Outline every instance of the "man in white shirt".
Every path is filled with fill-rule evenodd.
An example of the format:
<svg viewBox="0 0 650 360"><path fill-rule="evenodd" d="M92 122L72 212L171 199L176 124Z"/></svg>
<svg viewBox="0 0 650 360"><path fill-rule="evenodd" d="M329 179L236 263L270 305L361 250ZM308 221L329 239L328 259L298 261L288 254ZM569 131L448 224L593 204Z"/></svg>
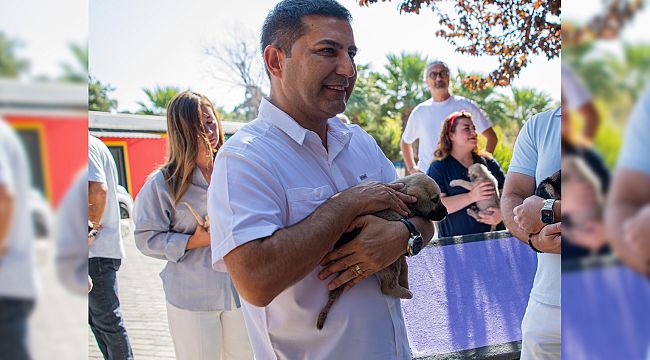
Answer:
<svg viewBox="0 0 650 360"><path fill-rule="evenodd" d="M343 124L335 115L343 111L356 82L355 45L348 11L333 0L286 0L279 3L267 16L262 32L262 49L271 84L270 98L262 100L258 118L238 131L218 152L208 194L208 213L213 224L211 234L214 268L229 271L242 300L245 320L256 359L410 359L411 355L399 299L382 295L376 274L408 251L412 233L402 222L389 222L369 214L388 207L404 214L406 204L414 199L397 191L400 186L379 184L397 179L395 169L371 137L356 125ZM348 289L333 306L322 331L316 328L317 316L328 299L328 288L344 286ZM428 243L433 234L433 224L424 218L411 218L412 223ZM355 228L362 230L354 240L334 251L333 246L342 234Z"/></svg>
<svg viewBox="0 0 650 360"><path fill-rule="evenodd" d="M650 139L650 88L648 88L635 107L628 122L626 133L611 186L604 217L609 240L615 252L627 265L650 278L650 157L648 157L648 139Z"/></svg>
<svg viewBox="0 0 650 360"><path fill-rule="evenodd" d="M523 126L518 136L505 183L501 200L501 206L504 222L511 233L529 246L530 250L538 253L538 265L526 312L521 326L522 332L522 344L521 359L561 359L561 261L560 222L561 200L546 200L534 195L536 188L543 180L556 173L561 168L561 112L559 108L532 116Z"/></svg>
<svg viewBox="0 0 650 360"><path fill-rule="evenodd" d="M477 131L487 138L486 151L493 153L498 140L491 123L477 106L470 100L463 97L450 94L449 90L450 78L450 70L446 63L437 60L428 64L424 73L424 81L430 90L432 98L416 106L409 116L400 144L407 174L418 172L427 172L430 165L434 158L434 152L438 144L442 125L447 117L452 113L459 111L466 111L471 113ZM419 139L418 152L418 164L415 163L412 144Z"/></svg>
<svg viewBox="0 0 650 360"><path fill-rule="evenodd" d="M29 194L31 181L27 157L23 147L12 128L0 117L0 358L13 359L30 359L30 353L28 343L28 318L33 309L36 295L35 266L33 250L34 233L28 203L23 200Z"/></svg>
<svg viewBox="0 0 650 360"><path fill-rule="evenodd" d="M121 234L120 225L119 207L117 197L117 169L112 155L107 147L101 140L89 135L88 142L88 219L98 231L88 250L88 273L92 280L93 287L88 296L89 325L95 336L98 345L105 359L132 359L133 355L126 329L122 318L117 290L117 272L125 255Z"/></svg>

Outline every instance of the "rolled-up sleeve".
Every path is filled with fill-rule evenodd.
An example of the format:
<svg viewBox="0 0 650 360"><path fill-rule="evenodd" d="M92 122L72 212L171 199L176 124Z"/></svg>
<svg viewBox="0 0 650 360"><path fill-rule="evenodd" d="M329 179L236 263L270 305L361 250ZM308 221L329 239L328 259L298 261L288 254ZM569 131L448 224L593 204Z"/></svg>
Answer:
<svg viewBox="0 0 650 360"><path fill-rule="evenodd" d="M165 192L160 190L160 184L157 184L153 175L141 190L136 198L134 208L133 215L135 226L135 231L134 231L136 246L144 255L159 259L175 262L181 261L186 251L187 243L191 235L175 232L171 230L171 215L173 212L173 207L171 201Z"/></svg>

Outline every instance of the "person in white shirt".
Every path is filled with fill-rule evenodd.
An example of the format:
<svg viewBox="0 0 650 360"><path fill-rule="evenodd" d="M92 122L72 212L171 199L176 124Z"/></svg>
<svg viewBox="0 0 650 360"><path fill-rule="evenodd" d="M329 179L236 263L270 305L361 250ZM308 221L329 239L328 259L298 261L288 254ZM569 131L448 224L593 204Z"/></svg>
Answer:
<svg viewBox="0 0 650 360"><path fill-rule="evenodd" d="M88 296L89 325L94 335L101 352L106 359L132 359L133 355L129 339L120 310L120 305L117 288L117 272L121 265L121 261L125 256L120 227L119 207L117 197L117 170L113 157L106 145L100 140L89 134L88 141L88 219L98 231L88 250L88 273L92 280L93 286Z"/></svg>
<svg viewBox="0 0 650 360"><path fill-rule="evenodd" d="M28 318L34 307L36 295L35 265L33 250L34 235L28 203L23 200L29 193L31 181L27 155L18 137L10 126L0 117L0 358L13 359L30 359L28 335Z"/></svg>
<svg viewBox="0 0 650 360"><path fill-rule="evenodd" d="M613 177L604 217L609 240L615 252L628 266L650 278L650 159L648 155L648 139L650 139L650 88L648 88L635 107L629 119L623 144L617 163L617 169Z"/></svg>
<svg viewBox="0 0 650 360"><path fill-rule="evenodd" d="M241 297L246 325L256 359L411 359L399 298L383 296L375 274L409 251L409 239L415 239L404 223L386 221L370 214L388 207L405 215L406 205L416 199L397 191L401 184L382 185L398 178L395 169L372 138L357 125L343 124L335 115L344 111L356 80L354 57L357 51L347 9L333 0L284 0L267 15L262 31L261 47L271 84L270 98L262 100L257 119L240 129L218 152L208 194L208 213L212 222L211 240L213 265L217 270L228 270ZM331 309L323 330L316 329L318 314L327 301L329 290L340 286L348 289ZM433 235L433 224L425 219L412 217L411 221L427 243ZM333 247L342 234L360 228L359 236L335 251Z"/></svg>
<svg viewBox="0 0 650 360"><path fill-rule="evenodd" d="M426 173L434 158L434 152L438 144L442 125L447 117L452 113L462 111L471 113L477 132L486 137L487 141L485 151L493 153L498 140L491 123L475 103L463 97L450 94L449 90L450 78L450 70L446 63L437 60L428 64L424 73L424 81L430 90L432 97L414 108L410 115L403 133L400 144L407 174L418 172ZM419 139L418 152L418 164L415 163L412 143Z"/></svg>
<svg viewBox="0 0 650 360"><path fill-rule="evenodd" d="M501 200L501 208L504 222L511 233L523 242L528 244L531 250L538 253L538 265L526 312L521 326L522 334L521 359L561 359L561 243L560 200L545 200L534 194L537 187L543 180L556 173L561 168L561 112L558 108L535 115L527 120L518 135L506 179ZM542 216L542 208L545 212L549 216Z"/></svg>

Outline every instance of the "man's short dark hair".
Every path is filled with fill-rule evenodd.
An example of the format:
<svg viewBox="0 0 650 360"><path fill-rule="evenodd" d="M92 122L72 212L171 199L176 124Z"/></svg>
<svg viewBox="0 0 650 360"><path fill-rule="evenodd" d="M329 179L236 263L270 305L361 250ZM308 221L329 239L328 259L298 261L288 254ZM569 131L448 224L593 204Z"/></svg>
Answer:
<svg viewBox="0 0 650 360"><path fill-rule="evenodd" d="M333 0L284 0L279 3L270 11L265 20L262 29L260 42L262 54L267 45L273 45L281 49L290 57L291 55L291 48L294 42L306 32L302 20L303 17L313 15L332 17L350 22L352 21L352 17L348 10L337 2Z"/></svg>

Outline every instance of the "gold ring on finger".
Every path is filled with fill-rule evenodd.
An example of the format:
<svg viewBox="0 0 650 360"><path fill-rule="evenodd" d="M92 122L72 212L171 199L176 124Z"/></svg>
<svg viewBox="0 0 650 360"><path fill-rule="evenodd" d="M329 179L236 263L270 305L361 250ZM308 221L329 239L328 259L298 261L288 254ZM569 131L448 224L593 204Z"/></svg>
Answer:
<svg viewBox="0 0 650 360"><path fill-rule="evenodd" d="M357 264L356 266L355 264L354 270L358 277L359 276L362 274L362 271L361 267Z"/></svg>

